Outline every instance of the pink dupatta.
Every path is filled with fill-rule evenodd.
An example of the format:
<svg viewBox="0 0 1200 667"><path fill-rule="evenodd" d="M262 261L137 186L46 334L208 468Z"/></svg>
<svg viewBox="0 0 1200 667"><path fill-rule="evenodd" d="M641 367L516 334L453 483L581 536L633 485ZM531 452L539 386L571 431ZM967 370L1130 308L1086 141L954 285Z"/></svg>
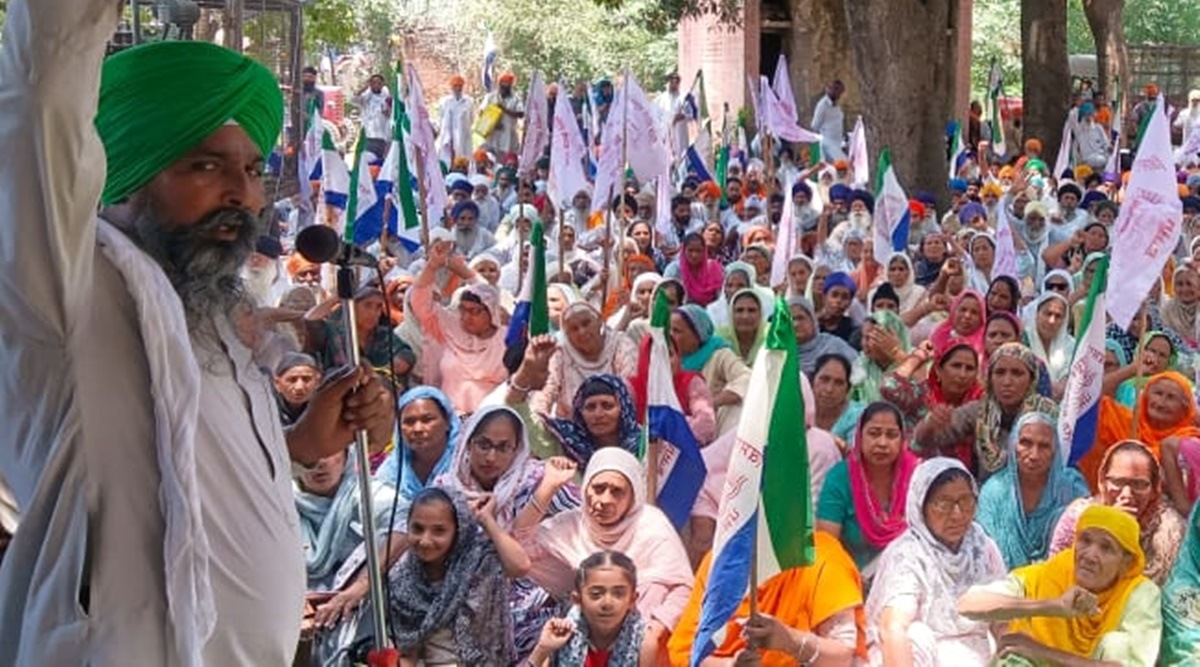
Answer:
<svg viewBox="0 0 1200 667"><path fill-rule="evenodd" d="M882 549L908 529L905 517L908 490L911 478L921 460L910 451L907 441L902 443L899 457L893 465L892 496L887 510L879 506L869 486L861 448L863 422L860 418L855 437L854 448L847 459L851 491L857 522L866 541L875 548Z"/></svg>
<svg viewBox="0 0 1200 667"><path fill-rule="evenodd" d="M705 256L698 270L693 271L682 251L678 261L680 277L684 287L687 298L692 302L702 306L706 306L714 301L721 295L724 283L724 269L720 263L709 258L707 248L704 247Z"/></svg>
<svg viewBox="0 0 1200 667"><path fill-rule="evenodd" d="M987 318L986 298L976 290L965 289L952 301L948 319L938 325L930 336L930 340L934 346L935 352L939 354L947 349L952 343L966 342L975 350L981 360L985 358L985 338ZM964 335L954 330L955 315L963 301L968 298L975 298L979 304L981 317L979 329L969 335Z"/></svg>

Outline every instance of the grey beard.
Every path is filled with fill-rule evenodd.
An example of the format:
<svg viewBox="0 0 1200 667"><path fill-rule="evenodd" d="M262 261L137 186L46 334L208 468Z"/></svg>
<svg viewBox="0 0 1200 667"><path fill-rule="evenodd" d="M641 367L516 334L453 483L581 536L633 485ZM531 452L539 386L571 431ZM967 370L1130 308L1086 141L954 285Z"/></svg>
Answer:
<svg viewBox="0 0 1200 667"><path fill-rule="evenodd" d="M232 315L235 308L246 300L245 286L240 274L241 268L254 248L262 226L260 219L241 209L226 208L215 211L193 225L169 227L150 209L140 212L134 220L133 240L148 254L160 264L182 301L189 329L194 332L209 318L218 314ZM223 225L237 230L237 240L230 242L213 240L210 235Z"/></svg>

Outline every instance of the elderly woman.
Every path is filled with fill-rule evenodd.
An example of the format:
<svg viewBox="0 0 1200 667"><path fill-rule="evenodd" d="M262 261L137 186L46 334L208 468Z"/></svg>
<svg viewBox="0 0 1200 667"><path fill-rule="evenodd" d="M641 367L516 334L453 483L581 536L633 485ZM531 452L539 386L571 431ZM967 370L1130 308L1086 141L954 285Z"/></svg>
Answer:
<svg viewBox="0 0 1200 667"><path fill-rule="evenodd" d="M1006 275L1001 275L993 278L986 292L986 311L989 316L1001 312L1007 312L1014 315L1018 314L1022 296L1019 283L1013 277Z"/></svg>
<svg viewBox="0 0 1200 667"><path fill-rule="evenodd" d="M578 467L566 458L554 458L544 461L533 458L529 447L528 431L519 415L508 406L490 406L477 411L463 428L461 441L456 448L451 468L437 479L437 485L454 488L470 499L488 494L494 500L496 521L506 531L535 526L545 517L579 507L581 500L578 487L573 482ZM556 612L556 604L546 592L527 578L513 580L509 595L517 658L528 655L536 644L540 628Z"/></svg>
<svg viewBox="0 0 1200 667"><path fill-rule="evenodd" d="M731 306L730 301L738 291L756 286L758 271L754 266L746 262L738 261L726 265L724 269L724 280L721 297L706 306L706 310L715 327L719 329L728 326L731 315Z"/></svg>
<svg viewBox="0 0 1200 667"><path fill-rule="evenodd" d="M793 327L799 351L802 372L811 377L816 371L817 359L829 354L836 354L843 357L849 363L853 363L859 354L846 341L834 335L820 331L812 303L805 298L793 297L788 300L789 309L792 317Z"/></svg>
<svg viewBox="0 0 1200 667"><path fill-rule="evenodd" d="M430 250L429 260L410 289L413 312L423 332L440 345L443 353L439 364L443 387L459 410L467 414L478 408L484 398L508 377L503 361L506 330L502 327L498 290L490 285L471 284L461 289L456 296L457 314L434 300L433 287L436 271L445 266L470 281L474 276L461 256L453 254L452 243L434 242Z"/></svg>
<svg viewBox="0 0 1200 667"><path fill-rule="evenodd" d="M1197 314L1200 310L1200 270L1190 262L1183 262L1173 273L1174 297L1164 297L1159 311L1162 323L1184 338L1193 340L1197 339Z"/></svg>
<svg viewBox="0 0 1200 667"><path fill-rule="evenodd" d="M1078 467L1089 482L1099 479L1098 472L1103 455L1111 445L1124 440L1132 434L1147 447L1156 460L1161 460L1162 442L1169 438L1179 439L1200 437L1200 428L1195 425L1197 412L1191 381L1180 373L1169 371L1152 376L1147 382L1133 410L1120 405L1109 396L1102 396L1095 444L1078 462Z"/></svg>
<svg viewBox="0 0 1200 667"><path fill-rule="evenodd" d="M1008 570L1046 559L1048 554L1052 532L1063 512L1071 502L1090 493L1082 476L1073 468L1068 467L1061 453L1056 421L1046 414L1033 412L1022 415L1014 426L1008 442L1008 464L984 483L980 496L978 521L999 546Z"/></svg>
<svg viewBox="0 0 1200 667"><path fill-rule="evenodd" d="M983 397L984 389L979 380L979 355L970 344L961 341L951 345L936 355L924 347L915 350L893 370L886 374L880 387L881 398L897 406L905 416L907 425L914 426L926 417L930 408L940 405L956 408ZM929 364L923 378L918 374Z"/></svg>
<svg viewBox="0 0 1200 667"><path fill-rule="evenodd" d="M1176 351L1171 337L1161 331L1152 331L1146 334L1142 343L1140 360L1138 364L1128 364L1125 360L1129 357L1118 357L1122 367L1110 374L1106 374L1105 383L1119 382L1114 397L1117 403L1128 408L1134 407L1139 392L1143 390L1149 379L1172 368L1176 359Z"/></svg>
<svg viewBox="0 0 1200 667"><path fill-rule="evenodd" d="M626 334L635 343L639 342L644 334L648 332L648 319L652 306L651 299L657 286L664 279L658 273L648 272L637 275L632 282L628 302L609 318L607 323L609 328Z"/></svg>
<svg viewBox="0 0 1200 667"><path fill-rule="evenodd" d="M531 407L537 412L560 418L570 417L574 396L587 378L596 375L614 375L625 379L635 373L637 360L637 346L630 338L605 326L598 310L587 301L578 301L567 307L561 317L561 343L550 360L549 377L543 389L532 401Z"/></svg>
<svg viewBox="0 0 1200 667"><path fill-rule="evenodd" d="M1157 585L1142 575L1144 556L1138 540L1138 524L1130 516L1113 508L1093 505L1082 514L1075 531L1074 546L1044 562L1017 569L1004 579L972 588L959 600L958 612L971 619L994 623L1009 621L1009 633L999 639L1001 664L1095 664L1149 667L1156 665L1162 628L1161 597Z"/></svg>
<svg viewBox="0 0 1200 667"><path fill-rule="evenodd" d="M922 463L912 474L905 511L908 528L884 550L866 605L870 665L984 665L992 658L987 625L961 616L956 609L958 598L971 586L989 583L1007 572L997 546L975 520L978 491L973 477L957 459L938 457Z"/></svg>
<svg viewBox="0 0 1200 667"><path fill-rule="evenodd" d="M862 352L856 360L853 376L859 380L854 384L853 399L862 403L868 403L879 400L881 387L886 373L894 368L902 360L906 358L911 348L908 329L896 313L885 310L878 310L869 316L862 326Z"/></svg>
<svg viewBox="0 0 1200 667"><path fill-rule="evenodd" d="M1050 547L1052 554L1068 548L1080 514L1092 505L1103 505L1117 508L1134 517L1140 526L1140 543L1145 556L1145 575L1160 585L1167 579L1176 558L1185 533L1184 519L1171 506L1163 501L1160 465L1149 449L1139 441L1127 440L1108 448L1098 473L1100 492L1091 498L1082 498L1069 505L1055 528Z"/></svg>
<svg viewBox="0 0 1200 667"><path fill-rule="evenodd" d="M893 288L900 298L899 312L903 314L913 309L918 305L925 294L925 288L917 284L913 265L907 254L902 252L895 252L889 258L886 265L886 280Z"/></svg>
<svg viewBox="0 0 1200 667"><path fill-rule="evenodd" d="M1049 371L1052 382L1060 385L1064 384L1070 369L1075 347L1075 341L1068 331L1069 304L1066 298L1057 292L1044 292L1034 303L1031 312L1025 323L1026 337L1030 348L1038 359L1044 363Z"/></svg>
<svg viewBox="0 0 1200 667"><path fill-rule="evenodd" d="M728 432L736 428L741 412L742 400L747 390L750 377L750 369L725 341L715 335L715 329L705 310L695 304L688 304L679 308L671 315L671 335L682 360L682 369L701 373L713 397L713 404L717 411L717 434Z"/></svg>
<svg viewBox="0 0 1200 667"><path fill-rule="evenodd" d="M341 567L363 541L361 526L358 518L359 498L357 479L353 466L347 464L347 452L344 451L319 461L296 476L294 484L295 502L300 521L300 531L304 543L309 592L337 592L347 583L346 574L339 577Z"/></svg>
<svg viewBox="0 0 1200 667"><path fill-rule="evenodd" d="M1164 628L1161 660L1163 665L1188 665L1200 662L1200 607L1197 603L1200 598L1200 504L1191 512L1186 536L1171 574L1163 588L1163 612Z"/></svg>
<svg viewBox="0 0 1200 667"><path fill-rule="evenodd" d="M561 513L544 521L534 529L519 530L516 535L526 545L533 562L532 579L561 600L567 600L572 591L576 568L585 558L598 551L608 550L621 552L630 558L637 568L637 607L647 622L643 655L656 653L679 621L692 590L693 576L686 552L675 529L664 514L645 500L646 487L641 464L632 453L616 448L606 448L595 452L588 464L583 479L584 502L582 507Z"/></svg>
<svg viewBox="0 0 1200 667"><path fill-rule="evenodd" d="M905 444L903 417L895 407L878 401L867 407L860 418L852 450L846 460L834 466L826 476L816 514L816 527L839 538L852 556L868 583L875 572L876 559L882 551L906 529L905 514L909 483L918 461Z"/></svg>
<svg viewBox="0 0 1200 667"><path fill-rule="evenodd" d="M944 405L931 408L928 415L916 426L913 445L918 452L928 450L958 458L981 479L985 480L1003 467L1007 461L1005 445L1018 418L1026 412L1042 412L1057 419L1057 404L1038 394L1039 363L1029 349L1017 343L1009 343L998 348L988 361L984 397L954 408Z"/></svg>
<svg viewBox="0 0 1200 667"><path fill-rule="evenodd" d="M728 343L734 351L748 366L752 366L759 350L765 340L767 329L767 314L773 306L768 295L758 288L748 288L737 291L730 300L730 321L725 327L717 327L717 335Z"/></svg>

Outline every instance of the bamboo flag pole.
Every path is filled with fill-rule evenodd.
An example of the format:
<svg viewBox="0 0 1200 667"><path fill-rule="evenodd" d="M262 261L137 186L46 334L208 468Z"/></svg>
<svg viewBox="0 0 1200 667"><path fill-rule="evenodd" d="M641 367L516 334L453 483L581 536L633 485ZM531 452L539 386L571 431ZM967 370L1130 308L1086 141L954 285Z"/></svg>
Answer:
<svg viewBox="0 0 1200 667"><path fill-rule="evenodd" d="M430 222L428 218L428 196L424 168L424 158L422 150L414 146L414 153L415 157L419 190L420 206L421 209L419 217L421 224L421 229L420 234L422 247L425 248L425 253L429 253Z"/></svg>
<svg viewBox="0 0 1200 667"><path fill-rule="evenodd" d="M608 211L606 217L605 242L603 256L603 271L604 279L602 282L602 297L600 307L602 313L607 302L610 278L609 271L611 267L613 239L612 236L613 201L615 184L610 184L608 196Z"/></svg>
<svg viewBox="0 0 1200 667"><path fill-rule="evenodd" d="M565 210L563 205L559 203L558 210L558 237L557 241L558 251L558 273L560 277L565 272L564 263L565 265L563 238L563 234L565 222Z"/></svg>

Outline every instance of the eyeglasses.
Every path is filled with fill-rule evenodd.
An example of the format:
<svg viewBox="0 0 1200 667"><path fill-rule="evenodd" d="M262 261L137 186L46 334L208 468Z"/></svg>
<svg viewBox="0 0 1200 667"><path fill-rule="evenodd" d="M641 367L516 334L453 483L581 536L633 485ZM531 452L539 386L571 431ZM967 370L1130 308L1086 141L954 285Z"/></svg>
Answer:
<svg viewBox="0 0 1200 667"><path fill-rule="evenodd" d="M941 499L935 500L930 503L930 507L939 514L946 516L950 515L956 509L965 514L970 514L974 512L977 506L977 501L974 495L956 500L948 499Z"/></svg>
<svg viewBox="0 0 1200 667"><path fill-rule="evenodd" d="M1151 482L1145 479L1125 478L1107 476L1104 481L1110 492L1114 493L1118 493L1128 487L1134 494L1142 494L1151 491Z"/></svg>
<svg viewBox="0 0 1200 667"><path fill-rule="evenodd" d="M514 452L517 448L516 443L500 442L494 442L482 436L477 436L468 441L470 446L482 454L486 454L490 452L494 452L502 455Z"/></svg>
<svg viewBox="0 0 1200 667"><path fill-rule="evenodd" d="M1053 282L1055 283L1047 283L1046 288L1050 290L1057 291L1065 292L1069 290L1069 286L1065 283Z"/></svg>

